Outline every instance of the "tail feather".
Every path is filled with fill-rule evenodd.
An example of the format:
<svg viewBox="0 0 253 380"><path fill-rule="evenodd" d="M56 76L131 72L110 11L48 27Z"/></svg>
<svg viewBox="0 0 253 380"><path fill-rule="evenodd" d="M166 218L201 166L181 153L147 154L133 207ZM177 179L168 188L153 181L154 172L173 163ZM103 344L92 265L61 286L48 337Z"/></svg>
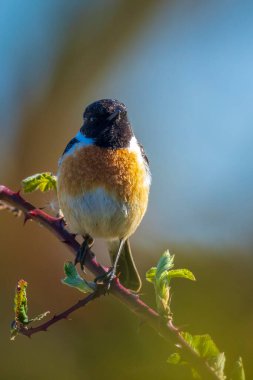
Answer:
<svg viewBox="0 0 253 380"><path fill-rule="evenodd" d="M137 269L132 256L129 240L127 239L124 244L121 253L118 263L117 268L117 274L119 274L119 279L122 284L129 289L136 292L140 290L142 283ZM117 241L113 241L108 243L109 252L111 259L113 265L119 248L119 240Z"/></svg>

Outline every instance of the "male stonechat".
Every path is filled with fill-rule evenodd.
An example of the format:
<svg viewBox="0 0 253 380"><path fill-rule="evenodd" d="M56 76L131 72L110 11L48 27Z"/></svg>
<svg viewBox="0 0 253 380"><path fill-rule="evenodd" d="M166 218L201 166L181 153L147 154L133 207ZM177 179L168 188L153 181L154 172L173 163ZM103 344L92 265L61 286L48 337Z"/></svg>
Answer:
<svg viewBox="0 0 253 380"><path fill-rule="evenodd" d="M149 192L151 181L148 159L141 144L137 141L128 118L126 105L116 100L104 99L90 104L85 110L83 117L83 124L80 130L76 135L67 145L59 161L58 182L58 194L59 204L67 224L72 232L84 236L84 241L75 262L80 262L82 269L84 264L86 251L93 238L102 238L107 241L112 262L112 266L107 275L107 281L109 286L115 275L119 275L119 280L128 288L138 292L142 284L132 256L129 242L129 238L135 231L139 225L147 209Z"/></svg>

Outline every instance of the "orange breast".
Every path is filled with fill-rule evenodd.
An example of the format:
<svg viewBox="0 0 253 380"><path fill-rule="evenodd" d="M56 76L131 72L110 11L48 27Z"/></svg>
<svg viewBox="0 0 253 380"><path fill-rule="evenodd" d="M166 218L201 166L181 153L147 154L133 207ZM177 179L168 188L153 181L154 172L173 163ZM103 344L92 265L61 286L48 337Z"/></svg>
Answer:
<svg viewBox="0 0 253 380"><path fill-rule="evenodd" d="M148 198L149 186L146 180L148 175L144 163L140 163L135 152L124 149L111 150L94 146L87 146L77 150L71 155L64 158L59 170L58 177L58 190L59 194L62 192L71 196L79 196L93 189L102 187L117 198L123 200L128 203L137 203L142 209L142 204L146 210Z"/></svg>

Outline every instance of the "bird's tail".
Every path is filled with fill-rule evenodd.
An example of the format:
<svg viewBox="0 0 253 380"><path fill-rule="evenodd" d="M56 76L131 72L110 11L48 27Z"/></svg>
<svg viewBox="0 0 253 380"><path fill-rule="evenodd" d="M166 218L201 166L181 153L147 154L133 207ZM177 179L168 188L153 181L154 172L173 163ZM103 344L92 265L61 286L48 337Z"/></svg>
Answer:
<svg viewBox="0 0 253 380"><path fill-rule="evenodd" d="M119 274L119 279L122 284L127 288L133 290L131 291L137 292L140 290L142 283L138 272L132 256L129 240L127 239L124 244L121 252L117 267L116 273ZM112 241L108 243L108 248L112 263L113 264L115 260L119 248L120 240L115 240L117 241Z"/></svg>

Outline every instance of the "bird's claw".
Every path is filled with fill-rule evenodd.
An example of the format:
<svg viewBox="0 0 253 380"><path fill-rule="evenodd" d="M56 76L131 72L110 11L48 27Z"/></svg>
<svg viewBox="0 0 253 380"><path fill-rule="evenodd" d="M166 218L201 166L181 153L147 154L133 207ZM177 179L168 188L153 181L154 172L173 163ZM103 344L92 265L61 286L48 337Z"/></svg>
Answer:
<svg viewBox="0 0 253 380"><path fill-rule="evenodd" d="M74 265L77 265L79 263L82 270L84 270L84 267L86 256L89 250L92 246L94 242L93 238L89 235L88 235L84 237L84 240L77 253L74 263Z"/></svg>
<svg viewBox="0 0 253 380"><path fill-rule="evenodd" d="M111 286L111 285L113 281L116 277L115 273L115 269L116 268L112 267L106 272L106 274L96 277L94 281L95 283L99 283L102 282L104 286L105 292L105 294L108 294L110 290Z"/></svg>

